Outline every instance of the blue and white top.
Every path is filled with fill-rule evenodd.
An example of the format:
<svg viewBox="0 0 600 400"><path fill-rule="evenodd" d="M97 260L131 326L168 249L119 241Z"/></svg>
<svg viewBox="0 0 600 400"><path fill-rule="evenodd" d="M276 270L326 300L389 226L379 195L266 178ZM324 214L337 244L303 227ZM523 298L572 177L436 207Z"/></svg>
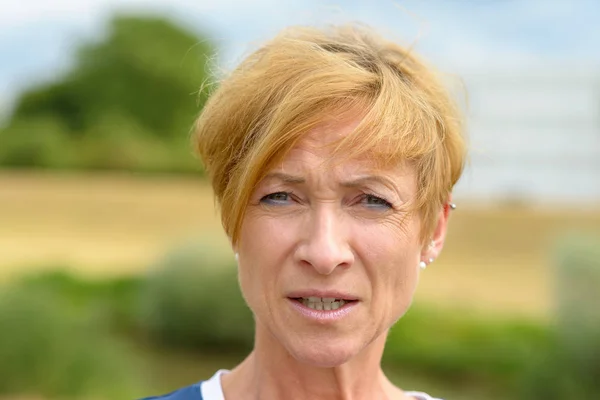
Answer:
<svg viewBox="0 0 600 400"><path fill-rule="evenodd" d="M227 370L219 370L208 380L183 388L162 396L151 397L141 400L225 400L221 384L221 375L228 372ZM440 399L436 399L422 392L406 392L405 394L418 400L442 400Z"/></svg>

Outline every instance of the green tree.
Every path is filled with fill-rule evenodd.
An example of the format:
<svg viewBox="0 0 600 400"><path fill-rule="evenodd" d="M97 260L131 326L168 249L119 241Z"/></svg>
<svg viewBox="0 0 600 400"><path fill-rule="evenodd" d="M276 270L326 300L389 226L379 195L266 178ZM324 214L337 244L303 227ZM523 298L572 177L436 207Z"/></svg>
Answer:
<svg viewBox="0 0 600 400"><path fill-rule="evenodd" d="M47 140L29 140L28 136L56 135L56 128L42 133L24 130L22 121L51 120L64 128L65 152L78 154L78 144L83 141L88 150L96 142L107 143L106 135L110 135L110 143L122 135L125 143L149 141L149 145L136 147L156 149L164 144L169 146L174 161L185 152L190 153L186 146L189 129L206 98L206 92L199 89L210 79L208 64L213 56L213 47L208 41L163 18L120 15L111 20L106 35L99 41L82 44L77 50L73 67L69 73L54 82L35 87L23 93L17 101L7 128L0 135L0 141L12 143L0 151L0 164L51 166L46 161L52 158L44 155L44 148L30 148L34 145L42 146ZM97 155L91 160L80 160L65 153L65 159L72 159L72 166L99 167L111 167L110 163L98 166L95 160L102 160L102 155ZM123 121L126 128L123 132L97 127L106 119ZM145 158L138 155L131 163L120 161L116 167L135 167ZM28 154L27 160L20 159L17 154ZM42 161L32 159L32 154L38 155ZM29 123L28 126L44 126Z"/></svg>

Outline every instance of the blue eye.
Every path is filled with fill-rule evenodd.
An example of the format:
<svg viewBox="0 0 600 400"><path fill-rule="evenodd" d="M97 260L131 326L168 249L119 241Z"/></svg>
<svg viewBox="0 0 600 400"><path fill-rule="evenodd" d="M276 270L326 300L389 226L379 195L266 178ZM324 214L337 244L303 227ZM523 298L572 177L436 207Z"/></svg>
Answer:
<svg viewBox="0 0 600 400"><path fill-rule="evenodd" d="M369 207L373 207L378 208L376 207L391 208L392 204L386 200L380 197L374 195L368 194L363 197L363 198L361 202L367 206Z"/></svg>
<svg viewBox="0 0 600 400"><path fill-rule="evenodd" d="M290 200L290 197L291 193L285 192L275 192L262 197L260 201L263 203L278 205L286 203Z"/></svg>

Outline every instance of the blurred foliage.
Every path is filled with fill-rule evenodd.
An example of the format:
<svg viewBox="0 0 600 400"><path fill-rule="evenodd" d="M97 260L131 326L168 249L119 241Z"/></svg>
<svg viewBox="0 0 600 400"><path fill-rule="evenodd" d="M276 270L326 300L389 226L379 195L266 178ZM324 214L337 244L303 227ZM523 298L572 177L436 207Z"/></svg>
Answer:
<svg viewBox="0 0 600 400"><path fill-rule="evenodd" d="M254 323L252 315L241 295L237 281L237 271L232 261L215 256L215 252L209 246L190 243L175 249L158 262L147 278L141 296L141 322L146 332L161 343L176 346L219 352L247 353L252 349L253 341Z"/></svg>
<svg viewBox="0 0 600 400"><path fill-rule="evenodd" d="M123 350L122 345L106 332L100 320L78 312L49 290L30 290L22 285L0 291L0 325L2 329L0 342L0 394L16 394L31 393L49 397L90 398L98 396L114 399L129 399L136 385L131 360Z"/></svg>
<svg viewBox="0 0 600 400"><path fill-rule="evenodd" d="M540 400L554 400L588 398L600 398L600 313L600 237L572 235L562 238L556 252L555 265L556 319L553 340L539 357L535 358L523 381L523 399Z"/></svg>
<svg viewBox="0 0 600 400"><path fill-rule="evenodd" d="M386 346L383 362L419 369L446 379L482 379L506 385L514 385L516 379L524 370L530 357L538 353L544 344L550 340L548 327L538 322L496 317L487 319L480 316L471 316L467 313L438 311L415 306L391 329Z"/></svg>
<svg viewBox="0 0 600 400"><path fill-rule="evenodd" d="M17 292L6 291L0 302L0 325L16 328L5 331L0 338L0 376L14 376L9 385L0 386L0 392L33 387L41 393L75 393L97 381L90 378L59 381L76 364L79 374L97 376L114 371L107 367L118 358L110 338L116 332L135 342L147 343L146 338L159 347L179 348L198 354L230 354L242 357L252 348L254 325L251 313L240 295L233 261L216 253L208 243L194 240L176 247L155 264L145 277L128 277L102 281L81 279L62 271L27 277L17 283ZM488 318L459 311L435 310L416 305L392 328L387 341L383 362L387 370L425 374L433 380L457 387L477 385L502 398L558 400L577 398L598 398L600 365L600 322L598 311L597 289L600 278L600 240L566 240L557 253L557 287L559 303L556 319L553 323L494 316ZM128 375L123 368L128 363L119 361L121 378ZM102 321L102 330L89 321Z"/></svg>
<svg viewBox="0 0 600 400"><path fill-rule="evenodd" d="M208 42L179 26L162 18L127 16L121 15L110 21L106 36L99 41L82 44L77 51L73 68L57 81L35 87L23 93L17 102L13 113L6 128L0 131L0 165L16 167L128 169L154 171L185 171L198 169L188 144L189 131L207 96L206 91L199 89L212 78L207 68L215 50Z"/></svg>
<svg viewBox="0 0 600 400"><path fill-rule="evenodd" d="M69 142L65 126L59 118L51 115L34 119L14 119L9 127L0 131L0 164L18 167L47 167L52 166L61 167L69 165L72 161L68 158L73 156L68 150Z"/></svg>
<svg viewBox="0 0 600 400"><path fill-rule="evenodd" d="M557 321L561 336L572 346L569 350L579 353L588 353L588 349L581 349L579 344L588 341L593 337L600 340L600 270L600 237L571 235L562 239L557 251L555 265L556 273L555 288L557 303Z"/></svg>
<svg viewBox="0 0 600 400"><path fill-rule="evenodd" d="M56 266L55 268L49 267L45 273L24 276L17 282L18 286L33 293L43 292L59 298L71 311L84 315L92 315L101 320L106 329L116 333L134 334L137 328L136 324L137 306L142 285L142 280L137 277L120 277L107 280L90 280L81 278L69 273L64 266Z"/></svg>

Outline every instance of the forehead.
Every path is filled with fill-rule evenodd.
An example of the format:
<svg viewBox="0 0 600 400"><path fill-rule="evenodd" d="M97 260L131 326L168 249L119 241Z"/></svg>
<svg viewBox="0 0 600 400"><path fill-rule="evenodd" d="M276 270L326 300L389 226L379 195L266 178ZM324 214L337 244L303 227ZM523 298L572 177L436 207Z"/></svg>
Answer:
<svg viewBox="0 0 600 400"><path fill-rule="evenodd" d="M345 117L347 118L340 117L338 118L329 120L321 123L301 137L297 144L293 147L296 149L313 150L316 148L330 148L342 139L350 135L358 126L362 119L357 117L353 118Z"/></svg>
<svg viewBox="0 0 600 400"><path fill-rule="evenodd" d="M360 153L347 158L343 153L336 152L336 147L342 139L353 133L362 120L359 116L352 118L339 118L330 120L318 125L300 138L297 142L272 170L288 171L309 169L309 172L330 174L334 172L344 174L370 174L374 173L386 175L392 175L402 178L414 175L414 168L407 162L401 161L390 164L382 163L376 152Z"/></svg>
<svg viewBox="0 0 600 400"><path fill-rule="evenodd" d="M339 118L326 121L318 125L302 136L281 161L281 168L286 169L292 167L301 167L301 164L310 163L310 168L319 171L353 167L355 168L359 166L368 167L368 163L364 155L345 160L335 154L335 148L339 141L351 134L360 123L360 119L356 118L347 118L343 119Z"/></svg>

